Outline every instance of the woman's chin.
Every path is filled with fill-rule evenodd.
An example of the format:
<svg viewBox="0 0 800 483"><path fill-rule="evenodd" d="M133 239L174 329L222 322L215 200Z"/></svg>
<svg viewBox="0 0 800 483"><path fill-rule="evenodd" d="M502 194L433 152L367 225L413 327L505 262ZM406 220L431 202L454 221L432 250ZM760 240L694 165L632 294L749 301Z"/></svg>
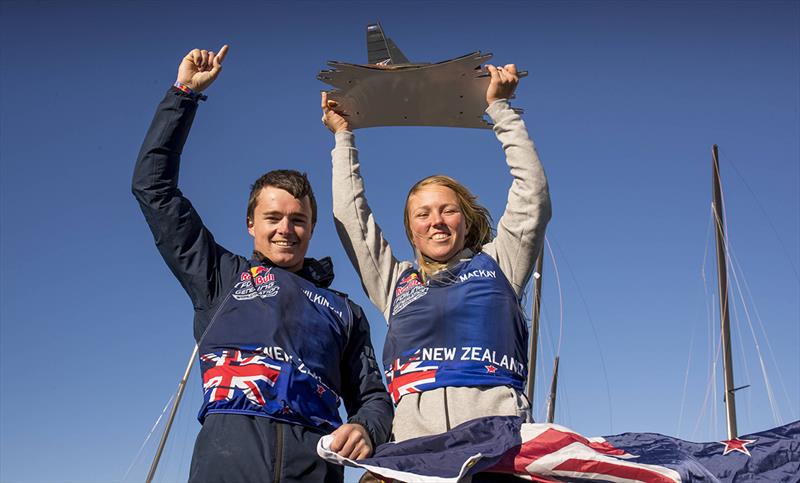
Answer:
<svg viewBox="0 0 800 483"><path fill-rule="evenodd" d="M440 263L445 263L449 261L458 251L448 250L446 251L442 250L438 250L433 252L427 253L423 253L424 256L430 259Z"/></svg>

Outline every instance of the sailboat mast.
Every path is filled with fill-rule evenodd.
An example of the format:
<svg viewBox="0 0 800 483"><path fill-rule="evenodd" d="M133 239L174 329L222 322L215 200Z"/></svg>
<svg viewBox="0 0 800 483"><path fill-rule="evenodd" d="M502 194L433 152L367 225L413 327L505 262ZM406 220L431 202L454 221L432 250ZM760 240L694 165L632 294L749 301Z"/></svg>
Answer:
<svg viewBox="0 0 800 483"><path fill-rule="evenodd" d="M721 190L718 154L718 147L715 143L712 148L713 192L714 199L712 205L716 229L716 244L721 330L722 349L724 361L723 365L724 375L728 439L734 439L738 435L736 419L731 342L729 324L729 318L727 270L727 259L725 239L725 227L723 215L723 206Z"/></svg>
<svg viewBox="0 0 800 483"><path fill-rule="evenodd" d="M548 400L547 411L547 422L550 423L554 422L556 404L557 388L558 378L559 356L556 356L554 360L554 365L553 374L551 382L550 392Z"/></svg>
<svg viewBox="0 0 800 483"><path fill-rule="evenodd" d="M528 375L526 387L526 396L530 405L531 416L533 416L534 405L533 398L535 379L536 360L537 356L541 301L543 260L544 246L538 255L534 276L535 283L534 300L532 310L532 318L531 331L529 339L528 358Z"/></svg>
<svg viewBox="0 0 800 483"><path fill-rule="evenodd" d="M154 477L157 468L171 428L185 389L185 387L199 349L197 345L195 345L182 378L179 384L174 402L172 407L161 438L146 479L146 483L151 483Z"/></svg>

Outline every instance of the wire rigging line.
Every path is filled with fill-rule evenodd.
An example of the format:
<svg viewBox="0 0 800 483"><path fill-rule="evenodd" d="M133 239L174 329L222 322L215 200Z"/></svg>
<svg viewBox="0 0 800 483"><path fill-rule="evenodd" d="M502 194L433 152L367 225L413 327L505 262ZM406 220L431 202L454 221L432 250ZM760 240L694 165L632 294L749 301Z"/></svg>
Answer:
<svg viewBox="0 0 800 483"><path fill-rule="evenodd" d="M740 349L742 355L741 360L743 364L745 376L745 380L749 383L752 379L750 373L749 366L746 355L742 333L743 333L741 320L739 316L739 311L736 303L729 303L733 313L733 317L736 325L736 338L738 341ZM751 407L752 398L751 400L752 391L747 391L746 395L747 397L747 417L750 418L752 414Z"/></svg>
<svg viewBox="0 0 800 483"><path fill-rule="evenodd" d="M126 480L130 472L139 459L146 445L159 424L164 415L168 409L174 397L174 394L171 394L167 402L147 435L133 460L122 477L122 481Z"/></svg>
<svg viewBox="0 0 800 483"><path fill-rule="evenodd" d="M709 293L708 287L709 283L706 277L706 268L708 257L708 248L710 245L712 222L712 218L709 214L706 233L706 240L704 246L703 260L701 266L700 274L704 291L704 295L706 314L706 322L708 328L713 322L713 298ZM693 324L693 328L690 343L690 348L688 357L680 408L677 435L680 435L680 428L682 424L683 413L685 408L685 402L688 386L688 380L692 355L692 350L694 342L695 327ZM713 348L709 348L708 354L713 353ZM713 338L710 334L709 341ZM695 426L695 433L698 426ZM700 411L704 411L703 407Z"/></svg>
<svg viewBox="0 0 800 483"><path fill-rule="evenodd" d="M747 182L746 179L737 168L735 163L726 154L726 163L730 165L738 176L753 198L773 232L787 259L794 273L796 280L800 281L800 274L798 274L798 270L793 261L785 244L780 236L767 211Z"/></svg>
<svg viewBox="0 0 800 483"><path fill-rule="evenodd" d="M680 433L681 429L683 416L685 405L685 400L687 392L688 382L690 371L695 334L695 329L693 326L689 347L687 364L685 373L680 406L679 415L676 431L676 436L680 437Z"/></svg>
<svg viewBox="0 0 800 483"><path fill-rule="evenodd" d="M611 401L611 395L609 379L603 354L602 349L593 320L586 301L577 278L574 273L564 252L560 245L556 245L560 251L570 275L573 280L584 309L598 349L599 359L605 383L608 410L609 412L609 424L610 432L613 432L613 409ZM546 242L549 248L551 246L548 238L546 238ZM550 251L553 254L552 248ZM555 260L552 261L555 265Z"/></svg>
<svg viewBox="0 0 800 483"><path fill-rule="evenodd" d="M181 438L180 440L184 442L182 446L181 454L178 468L185 468L186 455L189 448L193 448L193 443L189 443L189 438L190 424L196 420L188 410L183 412L187 414L186 415ZM199 365L199 359L195 361L194 365ZM175 478L176 482L184 478ZM184 408L185 406L186 402L184 402ZM202 389L200 391L202 394Z"/></svg>
<svg viewBox="0 0 800 483"><path fill-rule="evenodd" d="M563 290L560 281L560 273L556 262L554 253L546 235L545 240L553 265L559 299L559 335L557 348L554 346L552 332L547 324L540 323L539 327L546 337L549 344L550 354L549 360L553 360L556 356L560 356L564 321L564 301ZM537 360L536 368L544 374L544 356L543 351L537 351ZM540 308L540 313L545 315L539 319L546 319L550 320L547 304L542 300ZM537 405L534 409L538 408L545 413L537 415L542 417L537 420L544 420L545 417L547 405ZM544 399L547 400L546 385L539 384L538 387L542 394ZM561 399L565 406L569 402L565 399ZM558 392L564 394L563 398L567 398L563 390ZM532 285L536 282L532 281ZM542 335L540 332L540 340ZM548 362L548 366L552 367Z"/></svg>
<svg viewBox="0 0 800 483"><path fill-rule="evenodd" d="M560 357L562 344L564 315L563 291L560 280L560 272L557 265L554 253L549 240L549 237L545 236L545 241L554 269L559 297L559 332L556 356Z"/></svg>
<svg viewBox="0 0 800 483"><path fill-rule="evenodd" d="M787 404L790 409L790 420L794 420L798 418L791 409L792 405L780 366L777 362L770 340L767 334L765 326L750 288L747 278L743 277L742 282L754 314L762 335L767 347L767 351L770 356L773 366L775 369ZM736 256L732 254L733 260L739 268L740 272L743 272Z"/></svg>
<svg viewBox="0 0 800 483"><path fill-rule="evenodd" d="M716 417L716 386L714 377L716 373L716 363L720 356L720 352L721 344L717 347L715 333L716 324L714 321L716 313L714 293L709 294L707 290L707 295L710 295L709 300L709 318L707 325L709 333L708 341L709 345L709 349L708 353L711 357L709 361L709 366L707 383L703 402L692 432L692 437L696 438L700 424L708 408L709 398L713 398L714 404L712 407L712 424Z"/></svg>
<svg viewBox="0 0 800 483"><path fill-rule="evenodd" d="M764 360L749 313L748 312L746 306L742 306L746 316L747 324L750 330L755 345L758 358L768 398L773 415L773 419L776 425L780 425L782 420L780 413L768 375ZM741 293L741 288L738 289ZM744 303L743 298L741 303Z"/></svg>
<svg viewBox="0 0 800 483"><path fill-rule="evenodd" d="M544 333L543 337L546 337L548 345L544 345L540 343L540 346L549 351L548 356L548 361L554 360L555 348L550 328L548 324L540 324L540 328ZM537 367L544 377L545 355L543 350L541 351L537 351ZM537 416L537 420L542 421L545 419L546 403L538 406L534 409L539 409L540 412ZM550 320L546 304L542 303L541 310L544 315L543 319ZM546 400L544 384L537 385L541 398Z"/></svg>
<svg viewBox="0 0 800 483"><path fill-rule="evenodd" d="M723 241L726 246L726 250L729 254L726 258L726 262L729 266L737 290L740 297L745 317L752 336L765 385L769 402L776 424L780 424L781 417L775 400L774 395L768 376L760 347L745 300L742 295L743 293L739 279L738 272L735 268L730 254L732 251L727 235ZM719 224L721 220L717 219L716 222Z"/></svg>

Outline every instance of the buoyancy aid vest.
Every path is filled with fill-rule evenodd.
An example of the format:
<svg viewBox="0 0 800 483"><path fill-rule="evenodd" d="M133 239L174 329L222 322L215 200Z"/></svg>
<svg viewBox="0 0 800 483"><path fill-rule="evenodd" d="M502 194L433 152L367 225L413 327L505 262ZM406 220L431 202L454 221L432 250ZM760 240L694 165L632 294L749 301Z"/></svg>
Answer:
<svg viewBox="0 0 800 483"><path fill-rule="evenodd" d="M290 423L329 429L337 428L342 422L337 409L340 403L341 381L339 366L352 323L352 313L345 296L328 289L321 288L289 271L251 261L249 269L242 272L213 317L200 343L199 349L204 391L204 402L197 418L202 422L209 413L230 413L268 417Z"/></svg>
<svg viewBox="0 0 800 483"><path fill-rule="evenodd" d="M493 258L482 252L442 273L438 273L424 282L418 270L411 268L402 273L395 286L390 309L389 326L384 348L383 359L389 391L395 404L405 395L447 386L509 386L522 392L527 375L527 325L519 300L510 284Z"/></svg>

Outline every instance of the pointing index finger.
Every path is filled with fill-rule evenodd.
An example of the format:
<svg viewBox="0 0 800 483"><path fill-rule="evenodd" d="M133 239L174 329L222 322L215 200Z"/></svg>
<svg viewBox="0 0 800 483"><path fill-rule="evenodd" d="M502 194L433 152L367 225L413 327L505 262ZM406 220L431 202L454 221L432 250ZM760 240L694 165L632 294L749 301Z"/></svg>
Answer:
<svg viewBox="0 0 800 483"><path fill-rule="evenodd" d="M226 44L222 46L222 47L219 51L216 57L217 61L217 62L222 63L228 51L228 45Z"/></svg>

